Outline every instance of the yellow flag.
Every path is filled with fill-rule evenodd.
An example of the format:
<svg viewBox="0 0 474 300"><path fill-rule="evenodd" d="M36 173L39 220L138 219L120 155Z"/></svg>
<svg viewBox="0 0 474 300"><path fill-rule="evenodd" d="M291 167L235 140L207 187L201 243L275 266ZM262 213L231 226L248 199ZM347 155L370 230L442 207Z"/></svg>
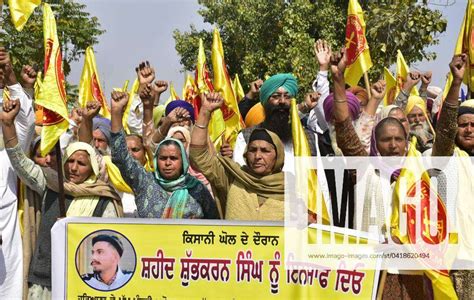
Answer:
<svg viewBox="0 0 474 300"><path fill-rule="evenodd" d="M199 39L199 46L197 62L195 76L195 83L198 89L200 94L213 91L214 89L212 82L210 78L209 73L206 62L206 58L202 39Z"/></svg>
<svg viewBox="0 0 474 300"><path fill-rule="evenodd" d="M197 89L193 78L192 79L192 75L188 73L186 76L184 85L182 90L183 100L187 101L191 103L192 103L192 99L197 95L196 90Z"/></svg>
<svg viewBox="0 0 474 300"><path fill-rule="evenodd" d="M199 41L199 48L196 69L195 78L195 82L199 92L199 99L202 99L202 94L214 91L214 88L210 78L208 69L206 63L206 58L202 38ZM221 110L215 110L211 115L211 120L210 120L208 129L210 138L213 143L215 148L219 150L222 143L222 138L225 133L225 124Z"/></svg>
<svg viewBox="0 0 474 300"><path fill-rule="evenodd" d="M369 48L365 35L365 27L366 27L364 19L363 11L357 0L350 0L349 2L346 29L346 45L347 65L344 76L347 84L351 86L357 86L360 79L372 66Z"/></svg>
<svg viewBox="0 0 474 300"><path fill-rule="evenodd" d="M99 75L97 71L96 63L93 48L89 46L87 47L85 57L83 69L79 85L79 105L82 107L86 107L87 103L94 100L99 102L102 107L99 113L105 118L110 119L110 111L105 98L102 87L101 87Z"/></svg>
<svg viewBox="0 0 474 300"><path fill-rule="evenodd" d="M427 172L423 167L420 161L422 156L416 149L416 138L412 137L407 155L407 163L410 164L410 168L402 168L401 172L395 184L392 201L391 230L391 234L396 237L403 243L414 248L415 251L422 252L421 243L416 243L417 237L417 232L416 225L419 218L416 212L416 206L420 206L423 213L423 219L421 222L421 236L433 244L437 244L443 241L447 236L447 211L443 201L440 197L430 186L430 178ZM450 278L448 270L441 270L431 269L428 268L422 271L431 280L435 299L457 299L457 297ZM435 221L429 219L430 193L437 198L437 221L435 226L438 230L433 236L430 231L430 224ZM406 212L407 234L403 236L400 231L400 205L402 205L402 210ZM419 202L415 204L405 202L406 197L420 197ZM434 261L442 261L443 257L437 257L436 253L430 253L435 257L431 258ZM406 189L402 189L402 181L405 181ZM402 190L406 190L406 195L401 194ZM443 255L443 253L438 253L438 256Z"/></svg>
<svg viewBox="0 0 474 300"><path fill-rule="evenodd" d="M12 22L15 27L17 31L21 31L28 20L30 16L34 10L41 2L41 0L9 0L9 5Z"/></svg>
<svg viewBox="0 0 474 300"><path fill-rule="evenodd" d="M170 94L166 102L165 103L165 107L167 106L169 102L176 100L179 100L180 98L177 93L174 87L173 82L170 82L169 91Z"/></svg>
<svg viewBox="0 0 474 300"><path fill-rule="evenodd" d="M124 129L127 134L131 133L130 132L130 130L128 126L128 120L130 112L132 102L135 95L138 91L139 85L139 81L137 77L134 82L131 90L129 93L129 99L123 116L122 123Z"/></svg>
<svg viewBox="0 0 474 300"><path fill-rule="evenodd" d="M238 74L236 74L234 79L233 86L238 103L239 102L244 98L245 94L245 93L241 84L239 78Z"/></svg>
<svg viewBox="0 0 474 300"><path fill-rule="evenodd" d="M37 73L37 77L34 86L34 97L36 100L39 96L40 90L42 86L42 73L41 71Z"/></svg>
<svg viewBox="0 0 474 300"><path fill-rule="evenodd" d="M454 51L454 55L462 54L467 52L469 61L464 76L463 81L468 87L471 93L474 86L474 50L473 45L474 41L471 41L471 37L474 35L473 31L472 16L474 12L474 7L471 0L468 0L464 17L458 36ZM448 76L443 93L443 101L444 101L449 91L450 87L452 83L453 77L451 72L449 72Z"/></svg>
<svg viewBox="0 0 474 300"><path fill-rule="evenodd" d="M299 166L295 163L295 173L298 190L304 190L307 185L308 193L308 209L322 218L323 223L330 224L330 219L324 199L320 191L316 171L311 169L306 169L307 166ZM291 122L294 153L295 157L310 157L312 156L307 138L299 117L295 99L291 99ZM301 172L302 168L307 172ZM318 210L318 206L320 206L322 210ZM322 201L320 205L318 204L318 201Z"/></svg>
<svg viewBox="0 0 474 300"><path fill-rule="evenodd" d="M219 92L223 95L225 104L221 108L222 113L225 124L225 138L230 144L233 149L234 145L238 134L243 126L241 119L237 101L232 86L225 62L224 56L224 52L219 32L216 27L214 30L213 36L212 53L211 51L213 71L214 75L213 80L214 91Z"/></svg>
<svg viewBox="0 0 474 300"><path fill-rule="evenodd" d="M400 50L397 50L397 65L396 69L397 81L397 90L396 94L398 95L403 86L403 84L407 79L407 77L410 71L408 66L405 61L403 55ZM415 86L411 91L409 91L410 95L414 95L419 96L418 90L417 90Z"/></svg>
<svg viewBox="0 0 474 300"><path fill-rule="evenodd" d="M44 69L44 78L42 81L42 87L39 92L36 104L43 107L43 125L40 149L43 156L50 152L60 137L67 129L69 124L68 117L68 113L66 104L67 100L65 86L65 79L62 67L62 56L56 29L56 24L53 12L48 4L43 3L43 25L45 54Z"/></svg>
<svg viewBox="0 0 474 300"><path fill-rule="evenodd" d="M474 87L474 47L473 42L474 32L472 20L472 17L474 13L474 6L471 0L468 0L466 11L459 36L458 35L458 40L456 45L455 54L466 53L468 54L468 62L466 70L464 76L464 82L468 87L470 92L472 92Z"/></svg>
<svg viewBox="0 0 474 300"><path fill-rule="evenodd" d="M107 155L108 156L103 156L103 158L106 168L108 176L109 179L112 184L118 191L133 194L132 190L127 184L123 178L117 166L112 162L111 157Z"/></svg>
<svg viewBox="0 0 474 300"><path fill-rule="evenodd" d="M194 116L195 120L197 119L200 107L199 92L199 91L191 75L192 74L187 74L185 83L183 87L183 99L192 105L194 110Z"/></svg>
<svg viewBox="0 0 474 300"><path fill-rule="evenodd" d="M386 82L386 92L384 98L384 106L386 106L392 104L396 95L396 86L397 86L395 77L392 74L387 68L384 68L384 78Z"/></svg>

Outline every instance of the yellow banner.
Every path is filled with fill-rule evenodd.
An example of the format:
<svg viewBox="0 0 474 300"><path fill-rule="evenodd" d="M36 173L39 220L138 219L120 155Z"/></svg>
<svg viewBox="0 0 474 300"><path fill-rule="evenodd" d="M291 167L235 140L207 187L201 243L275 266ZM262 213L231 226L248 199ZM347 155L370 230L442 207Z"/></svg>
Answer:
<svg viewBox="0 0 474 300"><path fill-rule="evenodd" d="M339 270L331 270L322 264L295 261L293 254L284 252L284 226L271 222L267 223L218 221L158 220L120 220L109 223L103 219L70 218L59 221L52 230L53 256L58 260L53 260L53 297L72 299L210 299L218 298L235 299L289 299L306 298L333 299L374 299L378 277L377 261L372 259L373 265L362 265L359 260L341 261ZM116 270L107 286L98 274L106 274L108 269ZM111 249L118 261L109 258L106 253ZM329 235L329 231L324 231L323 235Z"/></svg>

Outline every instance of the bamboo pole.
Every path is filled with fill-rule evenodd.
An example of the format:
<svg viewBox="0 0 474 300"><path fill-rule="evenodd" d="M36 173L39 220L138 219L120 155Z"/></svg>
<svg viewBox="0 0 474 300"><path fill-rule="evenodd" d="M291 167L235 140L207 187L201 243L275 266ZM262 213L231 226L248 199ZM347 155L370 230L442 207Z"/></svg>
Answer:
<svg viewBox="0 0 474 300"><path fill-rule="evenodd" d="M58 192L59 207L60 213L60 218L64 218L66 215L65 203L64 184L63 170L62 161L62 156L60 144L60 140L58 139L57 144L56 142L55 148L57 159L57 165L58 183L59 187Z"/></svg>
<svg viewBox="0 0 474 300"><path fill-rule="evenodd" d="M365 71L364 76L365 85L368 95L369 99L371 98L370 83L368 76L368 73L366 72Z"/></svg>

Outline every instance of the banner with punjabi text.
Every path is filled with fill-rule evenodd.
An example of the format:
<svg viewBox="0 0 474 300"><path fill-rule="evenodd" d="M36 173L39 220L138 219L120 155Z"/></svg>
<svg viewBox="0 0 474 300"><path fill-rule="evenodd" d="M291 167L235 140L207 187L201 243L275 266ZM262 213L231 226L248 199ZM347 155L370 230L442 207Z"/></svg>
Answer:
<svg viewBox="0 0 474 300"><path fill-rule="evenodd" d="M313 262L296 262L292 253L284 253L284 222L242 222L215 220L112 219L102 218L67 218L58 221L52 229L53 254L53 298L88 300L93 299L223 299L303 299L308 298L331 299L375 299L379 275L380 259L373 259L362 263L357 260L341 260L340 269L333 270ZM110 259L94 245L101 245L96 241L107 241L121 253L117 267L112 255ZM109 281L105 274L107 269L117 270Z"/></svg>

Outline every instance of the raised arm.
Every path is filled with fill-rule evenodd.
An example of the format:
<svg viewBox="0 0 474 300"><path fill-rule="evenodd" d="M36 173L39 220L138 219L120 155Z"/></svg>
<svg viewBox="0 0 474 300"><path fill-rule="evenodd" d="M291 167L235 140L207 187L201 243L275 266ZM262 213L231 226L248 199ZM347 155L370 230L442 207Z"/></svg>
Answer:
<svg viewBox="0 0 474 300"><path fill-rule="evenodd" d="M37 75L36 71L35 70L32 66L28 65L24 65L20 73L21 82L21 86L22 86L25 92L32 101L34 98L34 86L36 81Z"/></svg>
<svg viewBox="0 0 474 300"><path fill-rule="evenodd" d="M430 71L428 71L421 74L421 85L419 91L419 93L420 97L427 101L427 89L429 85L431 82L432 76L432 72Z"/></svg>
<svg viewBox="0 0 474 300"><path fill-rule="evenodd" d="M468 58L467 54L460 54L453 57L449 66L454 80L452 82L446 98L443 104L436 130L436 138L433 145L432 154L434 156L452 156L454 149L454 145L457 129L457 116L459 103L458 98L465 70L467 69Z"/></svg>
<svg viewBox="0 0 474 300"><path fill-rule="evenodd" d="M401 108L403 110L405 110L407 103L409 97L412 89L418 84L421 79L421 75L420 73L415 71L416 72L411 72L407 75L407 79L406 80L403 84L402 88L397 96L394 101L394 104Z"/></svg>
<svg viewBox="0 0 474 300"><path fill-rule="evenodd" d="M3 103L3 112L1 113L3 137L5 146L12 165L18 177L27 185L41 195L45 192L46 182L42 169L25 155L19 144L15 126L15 119L19 112L21 104L19 100L13 100Z"/></svg>
<svg viewBox="0 0 474 300"><path fill-rule="evenodd" d="M153 143L157 144L158 143L165 139L167 135L169 130L173 124L180 123L184 121L189 120L191 117L190 113L185 108L179 107L174 108L169 114L161 119L162 122L158 128L153 135L152 139Z"/></svg>
<svg viewBox="0 0 474 300"><path fill-rule="evenodd" d="M112 161L118 168L125 182L131 187L135 194L144 191L144 186L145 182L141 179L148 174L147 173L143 166L142 166L129 154L125 138L125 133L123 129L122 120L129 96L126 92L112 92L111 109L111 141L110 145L111 147Z"/></svg>
<svg viewBox="0 0 474 300"><path fill-rule="evenodd" d="M98 114L100 110L101 106L98 101L92 101L87 103L85 108L82 111L82 121L79 127L78 132L78 137L79 141L87 143L91 143L93 136L93 120Z"/></svg>
<svg viewBox="0 0 474 300"><path fill-rule="evenodd" d="M0 47L0 67L3 71L5 85L7 86L10 92L10 99L19 99L21 107L15 120L15 124L17 131L20 146L25 150L27 149L31 141L34 131L34 114L31 100L28 97L18 82L11 62L9 53L2 47Z"/></svg>
<svg viewBox="0 0 474 300"><path fill-rule="evenodd" d="M331 70L334 81L334 113L337 143L344 155L351 156L367 156L367 153L364 148L357 135L351 119L346 95L344 73L347 60L345 47L339 52L333 53L331 57Z"/></svg>
<svg viewBox="0 0 474 300"><path fill-rule="evenodd" d="M259 98L260 88L263 84L263 80L259 79L257 79L257 80L250 83L250 87L249 91L245 94L244 98L238 103L240 113L243 119L245 120L247 114L253 106L259 103Z"/></svg>
<svg viewBox="0 0 474 300"><path fill-rule="evenodd" d="M222 201L222 207L225 207L225 202L230 184L229 177L218 158L216 153L209 153L208 141L209 139L208 127L212 112L220 108L224 101L222 96L218 93L210 93L207 95L203 94L202 99L202 105L191 136L190 154L190 158L194 165L198 167L211 184L218 194L218 198Z"/></svg>

